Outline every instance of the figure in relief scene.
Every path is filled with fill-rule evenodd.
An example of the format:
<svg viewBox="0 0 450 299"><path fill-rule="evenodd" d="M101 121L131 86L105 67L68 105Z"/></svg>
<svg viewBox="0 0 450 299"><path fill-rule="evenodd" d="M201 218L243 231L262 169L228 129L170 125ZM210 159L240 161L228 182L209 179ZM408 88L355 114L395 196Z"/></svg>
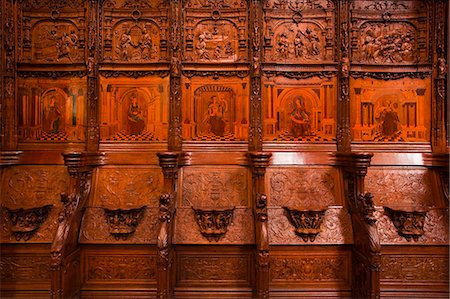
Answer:
<svg viewBox="0 0 450 299"><path fill-rule="evenodd" d="M198 43L196 48L197 50L197 54L200 60L208 60L210 59L208 49L207 51L205 37L203 34L200 34L198 38Z"/></svg>
<svg viewBox="0 0 450 299"><path fill-rule="evenodd" d="M128 60L129 56L129 51L132 46L132 41L131 36L129 31L126 31L125 33L124 31L121 37L120 42L117 48L118 53L121 54L121 58L124 60Z"/></svg>
<svg viewBox="0 0 450 299"><path fill-rule="evenodd" d="M50 133L59 133L60 131L61 112L56 100L56 97L52 95L50 98L48 106L44 109L44 117L43 128L45 132Z"/></svg>
<svg viewBox="0 0 450 299"><path fill-rule="evenodd" d="M128 133L131 135L138 135L144 130L145 126L143 115L143 113L139 104L138 101L136 94L132 94L131 96L130 103L128 111Z"/></svg>
<svg viewBox="0 0 450 299"><path fill-rule="evenodd" d="M65 58L68 58L71 62L73 61L73 57L76 53L76 48L78 41L78 37L75 32L75 31L72 30L70 35L64 32L62 37L57 39L56 43L57 53L57 59L58 63L61 59Z"/></svg>
<svg viewBox="0 0 450 299"><path fill-rule="evenodd" d="M150 59L152 55L153 43L151 36L148 30L146 29L144 29L142 37L140 43L142 58L145 59Z"/></svg>
<svg viewBox="0 0 450 299"><path fill-rule="evenodd" d="M304 100L300 97L294 98L294 107L290 115L291 125L291 134L295 137L306 136L310 135L310 112L307 111L304 105Z"/></svg>
<svg viewBox="0 0 450 299"><path fill-rule="evenodd" d="M304 44L302 38L302 34L300 30L299 30L296 35L294 40L295 56L297 57L301 57L303 56Z"/></svg>
<svg viewBox="0 0 450 299"><path fill-rule="evenodd" d="M223 118L224 114L227 110L227 106L225 100L219 100L216 96L212 96L208 106L206 122L209 124L210 132L218 136L223 136L225 132L225 122Z"/></svg>
<svg viewBox="0 0 450 299"><path fill-rule="evenodd" d="M309 42L308 53L311 56L318 56L320 53L320 42L319 38L315 32L310 28L306 28L306 33L305 35L308 42Z"/></svg>
<svg viewBox="0 0 450 299"><path fill-rule="evenodd" d="M387 100L381 108L379 109L378 118L380 126L380 131L382 135L388 137L393 135L397 132L399 131L399 118L397 113L395 110L395 105L397 104L392 104L391 101Z"/></svg>
<svg viewBox="0 0 450 299"><path fill-rule="evenodd" d="M277 50L279 52L279 56L282 58L287 58L288 56L288 49L289 45L287 37L287 36L284 32L282 33L281 33L280 37L279 37L277 45L278 45Z"/></svg>

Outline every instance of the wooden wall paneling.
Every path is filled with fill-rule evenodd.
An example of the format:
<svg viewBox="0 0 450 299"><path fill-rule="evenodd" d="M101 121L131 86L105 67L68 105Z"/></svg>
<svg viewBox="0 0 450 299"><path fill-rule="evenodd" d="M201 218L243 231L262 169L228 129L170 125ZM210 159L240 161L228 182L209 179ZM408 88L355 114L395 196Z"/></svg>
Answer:
<svg viewBox="0 0 450 299"><path fill-rule="evenodd" d="M61 193L61 201L63 205L59 213L57 229L50 249L51 259L50 263L51 269L51 298L65 298L78 296L81 282L80 257L80 252L78 240L82 217L91 189L92 168L105 163L104 159L104 155L99 153L65 152L63 155L70 177L68 193Z"/></svg>

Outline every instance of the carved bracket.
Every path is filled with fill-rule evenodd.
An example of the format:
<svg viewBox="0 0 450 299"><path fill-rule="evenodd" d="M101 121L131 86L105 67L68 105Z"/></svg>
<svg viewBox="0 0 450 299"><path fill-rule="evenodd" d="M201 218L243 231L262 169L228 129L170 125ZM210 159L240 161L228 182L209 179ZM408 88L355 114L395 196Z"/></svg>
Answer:
<svg viewBox="0 0 450 299"><path fill-rule="evenodd" d="M28 209L24 209L22 208L13 210L6 208L10 219L12 224L11 231L15 237L18 242L21 238L25 241L29 240L37 231L48 216L53 206L54 205L50 204L45 206Z"/></svg>
<svg viewBox="0 0 450 299"><path fill-rule="evenodd" d="M193 208L198 226L199 226L201 234L205 237L210 241L214 240L217 242L225 235L228 230L228 226L232 221L233 213L235 208L234 207L230 209L214 210L197 209Z"/></svg>
<svg viewBox="0 0 450 299"><path fill-rule="evenodd" d="M322 231L320 227L323 221L323 217L327 209L307 210L291 209L287 207L283 207L287 213L287 217L292 225L295 227L295 233L298 235L306 242L309 240L313 242L318 234Z"/></svg>
<svg viewBox="0 0 450 299"><path fill-rule="evenodd" d="M360 194L357 198L356 206L363 217L365 222L370 225L371 225L375 224L376 220L375 215L374 217L375 209L375 208L373 200L373 195L370 193L363 193L365 194Z"/></svg>
<svg viewBox="0 0 450 299"><path fill-rule="evenodd" d="M116 240L123 239L121 240L126 240L130 235L134 233L141 220L143 217L145 206L135 209L123 210L121 209L111 210L104 208L105 217L106 217L109 228L110 234L114 236Z"/></svg>
<svg viewBox="0 0 450 299"><path fill-rule="evenodd" d="M393 223L396 228L399 235L403 237L408 241L415 240L413 241L418 241L419 237L424 234L424 224L426 216L428 210L419 210L413 211L399 210L395 210L388 207L384 207L385 212L389 217Z"/></svg>

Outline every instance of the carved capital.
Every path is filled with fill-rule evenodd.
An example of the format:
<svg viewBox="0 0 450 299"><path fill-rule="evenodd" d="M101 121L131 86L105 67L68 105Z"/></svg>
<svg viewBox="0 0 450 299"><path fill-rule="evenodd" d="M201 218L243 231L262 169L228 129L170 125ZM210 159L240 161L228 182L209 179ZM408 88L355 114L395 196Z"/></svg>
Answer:
<svg viewBox="0 0 450 299"><path fill-rule="evenodd" d="M12 224L11 229L12 234L14 235L17 241L23 240L28 241L39 229L41 225L47 218L54 205L50 204L45 206L28 209L24 209L22 208L13 210L6 208L10 220Z"/></svg>
<svg viewBox="0 0 450 299"><path fill-rule="evenodd" d="M284 206L289 222L295 227L295 233L302 238L305 242L309 241L314 242L315 238L321 231L321 225L323 221L323 217L327 209L326 208L313 210L308 210L292 209Z"/></svg>
<svg viewBox="0 0 450 299"><path fill-rule="evenodd" d="M106 163L105 154L97 152L92 153L90 152L86 152L69 151L62 153L64 158L64 162L68 169L70 176L74 176L82 172L90 171L94 167L103 165Z"/></svg>
<svg viewBox="0 0 450 299"><path fill-rule="evenodd" d="M160 152L162 153L157 153L157 155L159 159L159 164L163 171L164 177L167 178L174 178L175 175L178 169L178 159L180 155L180 153L176 152Z"/></svg>
<svg viewBox="0 0 450 299"><path fill-rule="evenodd" d="M408 241L412 240L417 241L424 233L424 226L426 215L429 210L405 210L393 209L388 207L384 207L385 212L389 217L393 223L396 228L399 235L404 237Z"/></svg>
<svg viewBox="0 0 450 299"><path fill-rule="evenodd" d="M248 155L252 169L253 174L257 177L261 177L264 176L266 168L269 166L270 160L272 153L266 152L250 152L246 155Z"/></svg>
<svg viewBox="0 0 450 299"><path fill-rule="evenodd" d="M0 167L3 167L18 164L20 156L23 153L20 151L0 151Z"/></svg>
<svg viewBox="0 0 450 299"><path fill-rule="evenodd" d="M350 153L335 153L336 165L340 166L346 171L353 174L364 177L367 173L367 170L370 165L371 159L373 157L373 153L357 153L354 152Z"/></svg>
<svg viewBox="0 0 450 299"><path fill-rule="evenodd" d="M235 208L227 209L216 210L208 209L197 209L193 207L191 208L194 210L196 221L200 229L201 234L205 237L211 242L213 240L217 242L225 235L228 230L228 225L232 222L233 214Z"/></svg>
<svg viewBox="0 0 450 299"><path fill-rule="evenodd" d="M137 227L142 219L144 214L145 206L134 209L124 210L120 209L112 210L104 208L105 215L109 228L110 234L114 236L116 240L120 239L125 240L134 233Z"/></svg>

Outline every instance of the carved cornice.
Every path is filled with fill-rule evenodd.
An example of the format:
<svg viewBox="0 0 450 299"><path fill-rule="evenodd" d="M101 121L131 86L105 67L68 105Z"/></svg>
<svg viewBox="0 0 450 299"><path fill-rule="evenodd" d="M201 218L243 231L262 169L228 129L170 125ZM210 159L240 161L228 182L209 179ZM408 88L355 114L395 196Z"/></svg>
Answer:
<svg viewBox="0 0 450 299"><path fill-rule="evenodd" d="M23 153L20 151L0 151L0 167L8 166L18 164L20 156Z"/></svg>
<svg viewBox="0 0 450 299"><path fill-rule="evenodd" d="M354 152L350 153L335 153L335 161L337 166L342 166L345 171L356 174L360 176L364 176L367 174L367 170L370 165L371 159L373 157L373 153L361 153Z"/></svg>
<svg viewBox="0 0 450 299"><path fill-rule="evenodd" d="M110 234L114 236L116 240L120 239L125 240L131 236L135 231L140 222L143 218L145 206L134 209L124 210L120 209L112 210L104 208L105 217L109 226L109 230Z"/></svg>
<svg viewBox="0 0 450 299"><path fill-rule="evenodd" d="M88 72L84 71L18 71L17 73L18 77L25 78L48 78L57 79L67 77L77 77L82 78L86 76Z"/></svg>
<svg viewBox="0 0 450 299"><path fill-rule="evenodd" d="M47 218L54 205L50 204L45 206L28 209L23 209L23 208L11 210L12 209L6 208L9 218L12 224L11 229L12 234L14 235L17 241L19 241L22 239L25 241L29 240L39 229L41 225Z"/></svg>
<svg viewBox="0 0 450 299"><path fill-rule="evenodd" d="M431 77L431 71L421 72L400 72L396 73L392 72L387 73L383 72L356 72L352 71L351 73L351 77L355 79L360 78L371 78L385 80L393 80L405 78L419 79L423 79Z"/></svg>
<svg viewBox="0 0 450 299"><path fill-rule="evenodd" d="M157 153L157 155L159 159L159 164L162 169L165 178L174 178L174 177L178 170L178 160L180 156L180 152L159 152L161 153Z"/></svg>
<svg viewBox="0 0 450 299"><path fill-rule="evenodd" d="M277 76L282 76L288 78L300 80L298 79L305 79L313 77L326 78L331 78L337 74L337 72L329 71L306 72L294 71L278 71L264 70L263 73L267 78L269 78Z"/></svg>
<svg viewBox="0 0 450 299"><path fill-rule="evenodd" d="M257 176L264 176L266 168L269 166L270 160L272 153L266 152L250 152L246 155L249 157L249 161L252 168L253 174Z"/></svg>
<svg viewBox="0 0 450 299"><path fill-rule="evenodd" d="M63 153L62 153L64 160L65 165L67 166L70 175L74 175L79 172L90 171L93 167L105 165L106 161L105 153L97 152L86 152L68 151Z"/></svg>
<svg viewBox="0 0 450 299"><path fill-rule="evenodd" d="M103 77L107 78L128 77L133 78L137 78L149 76L158 76L162 78L169 76L170 72L169 70L159 70L139 71L135 71L129 70L131 71L121 70L101 70L100 73Z"/></svg>
<svg viewBox="0 0 450 299"><path fill-rule="evenodd" d="M182 73L185 77L191 78L195 76L206 77L211 77L216 80L220 78L221 77L235 77L244 78L248 76L249 72L245 70L246 71L210 71L190 70L183 70Z"/></svg>
<svg viewBox="0 0 450 299"><path fill-rule="evenodd" d="M225 235L228 230L228 226L232 221L233 213L235 208L227 209L216 210L210 209L197 209L193 207L191 208L194 210L196 221L200 229L201 234L211 242L213 240L217 242Z"/></svg>
<svg viewBox="0 0 450 299"><path fill-rule="evenodd" d="M426 215L429 210L409 210L411 211L394 209L388 207L384 207L385 212L389 217L396 228L399 235L404 237L408 241L412 240L417 241L424 233L424 226Z"/></svg>
<svg viewBox="0 0 450 299"><path fill-rule="evenodd" d="M323 221L323 217L327 209L308 210L292 209L284 206L289 222L295 227L295 233L302 238L305 242L309 241L314 242L315 238L321 231L320 227Z"/></svg>

